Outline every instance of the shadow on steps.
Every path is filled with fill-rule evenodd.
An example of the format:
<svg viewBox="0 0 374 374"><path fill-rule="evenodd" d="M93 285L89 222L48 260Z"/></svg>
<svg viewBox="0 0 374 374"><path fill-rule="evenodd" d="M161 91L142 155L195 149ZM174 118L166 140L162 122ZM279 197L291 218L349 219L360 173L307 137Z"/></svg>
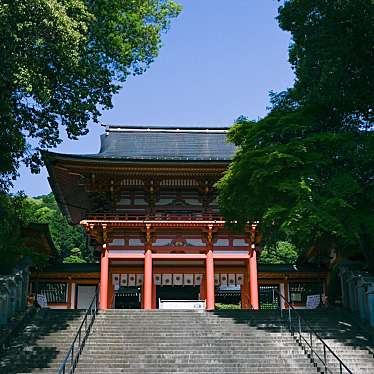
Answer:
<svg viewBox="0 0 374 374"><path fill-rule="evenodd" d="M51 373L56 372L68 349L83 317L83 312L75 310L60 310L44 309L38 311L32 321L21 331L14 337L0 359L0 374L26 373Z"/></svg>

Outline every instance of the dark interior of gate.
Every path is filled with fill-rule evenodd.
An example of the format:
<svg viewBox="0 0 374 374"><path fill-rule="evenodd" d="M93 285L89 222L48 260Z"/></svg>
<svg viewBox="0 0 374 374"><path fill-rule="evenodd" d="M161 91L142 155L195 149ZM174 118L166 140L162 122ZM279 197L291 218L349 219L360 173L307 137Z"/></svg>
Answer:
<svg viewBox="0 0 374 374"><path fill-rule="evenodd" d="M195 286L157 286L156 290L157 308L159 307L159 300L200 300L200 289ZM116 293L114 307L117 309L138 309L141 305L141 287L121 287ZM269 285L260 285L259 288L260 310L274 310L280 308L280 298L276 291L276 289L279 293L279 286ZM224 287L216 289L216 303L228 307L237 306L241 306L241 297L240 288L233 286L235 287Z"/></svg>

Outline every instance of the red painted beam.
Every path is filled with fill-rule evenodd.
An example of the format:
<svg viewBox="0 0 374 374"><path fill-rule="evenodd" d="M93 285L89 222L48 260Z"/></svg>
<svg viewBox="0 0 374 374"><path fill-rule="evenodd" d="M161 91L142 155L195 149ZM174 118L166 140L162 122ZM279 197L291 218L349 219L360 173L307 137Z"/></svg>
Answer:
<svg viewBox="0 0 374 374"><path fill-rule="evenodd" d="M130 253L126 254L122 253L114 253L110 252L108 255L109 259L144 259L145 255L141 253Z"/></svg>
<svg viewBox="0 0 374 374"><path fill-rule="evenodd" d="M194 254L168 253L153 253L152 256L153 259L163 259L180 260L203 259L207 258L205 254Z"/></svg>
<svg viewBox="0 0 374 374"><path fill-rule="evenodd" d="M178 227L183 226L196 227L200 226L213 225L223 227L226 221L214 221L207 221L203 220L199 221L187 220L163 220L165 221L157 220L83 220L79 223L85 226L106 224L111 226L120 227L132 227L137 226L137 227L149 224L155 227Z"/></svg>
<svg viewBox="0 0 374 374"><path fill-rule="evenodd" d="M216 260L222 259L220 260L245 260L249 259L249 254L220 254L214 253L212 257Z"/></svg>
<svg viewBox="0 0 374 374"><path fill-rule="evenodd" d="M207 254L187 253L152 253L152 258L157 259L173 259L177 260L194 259L205 259ZM144 254L140 253L117 253L110 251L108 255L109 259L144 259ZM216 260L248 260L250 255L246 254L220 254L214 253L212 257Z"/></svg>

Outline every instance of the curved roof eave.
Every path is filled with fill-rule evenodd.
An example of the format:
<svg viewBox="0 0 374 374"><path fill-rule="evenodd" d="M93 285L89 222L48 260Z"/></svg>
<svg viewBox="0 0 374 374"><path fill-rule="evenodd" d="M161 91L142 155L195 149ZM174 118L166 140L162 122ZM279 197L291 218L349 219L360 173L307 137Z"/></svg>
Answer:
<svg viewBox="0 0 374 374"><path fill-rule="evenodd" d="M226 164L231 162L231 159L209 158L209 159L181 158L176 157L174 158L155 158L145 157L141 158L121 157L122 158L114 157L110 157L102 156L99 154L88 154L84 155L76 154L65 154L56 152L46 151L42 151L42 158L47 165L48 161L56 160L77 161L81 161L89 163L97 162L116 163L153 163L151 164L160 163L181 163L179 162L195 164L198 163L204 164L207 163L219 163Z"/></svg>

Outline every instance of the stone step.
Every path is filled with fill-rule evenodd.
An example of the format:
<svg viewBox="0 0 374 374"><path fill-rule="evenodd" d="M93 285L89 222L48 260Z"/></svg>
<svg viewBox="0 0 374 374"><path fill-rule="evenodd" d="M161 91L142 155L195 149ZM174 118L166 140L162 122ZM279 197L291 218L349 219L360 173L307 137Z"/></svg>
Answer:
<svg viewBox="0 0 374 374"><path fill-rule="evenodd" d="M77 374L98 373L124 373L145 374L198 373L202 374L225 373L229 374L248 373L262 374L317 373L317 369L297 343L296 339L287 331L286 323L281 327L278 312L259 312L225 311L215 312L185 311L169 311L109 310L98 314L78 365ZM32 357L42 352L44 360L39 360L34 357L26 361L27 354L19 347L6 356L12 360L13 367L24 370L17 373L52 373L56 371L70 344L84 314L78 314L74 316L78 320L68 319L73 317L61 311L55 314L46 312L44 317L38 316L37 324L29 329L42 332L29 337ZM312 318L309 324L315 328L331 347L354 373L374 373L374 359L366 348L368 341L363 333L353 327L352 323L338 314L327 311L308 311L302 316ZM337 363L330 359L330 365L334 371L339 372ZM315 341L317 352L323 352L320 345ZM0 372L8 373L9 371L0 366ZM18 338L18 343L22 349L22 338ZM0 358L0 364L7 361ZM44 356L46 349L50 351Z"/></svg>
<svg viewBox="0 0 374 374"><path fill-rule="evenodd" d="M270 317L263 313L256 316L261 322L249 321L249 313L236 313L228 318L221 317L217 314L189 312L168 313L162 312L132 312L128 313L112 312L99 315L78 366L78 373L91 368L94 361L94 367L101 362L103 370L109 365L113 368L121 368L132 373L167 372L209 373L272 372L276 365L278 373L287 372L316 373L316 370L290 335L280 333L281 329L273 317L261 320L261 315ZM287 349L285 359L279 355L279 348L291 345L293 350ZM96 347L106 347L101 352ZM240 316L239 320L234 316Z"/></svg>

